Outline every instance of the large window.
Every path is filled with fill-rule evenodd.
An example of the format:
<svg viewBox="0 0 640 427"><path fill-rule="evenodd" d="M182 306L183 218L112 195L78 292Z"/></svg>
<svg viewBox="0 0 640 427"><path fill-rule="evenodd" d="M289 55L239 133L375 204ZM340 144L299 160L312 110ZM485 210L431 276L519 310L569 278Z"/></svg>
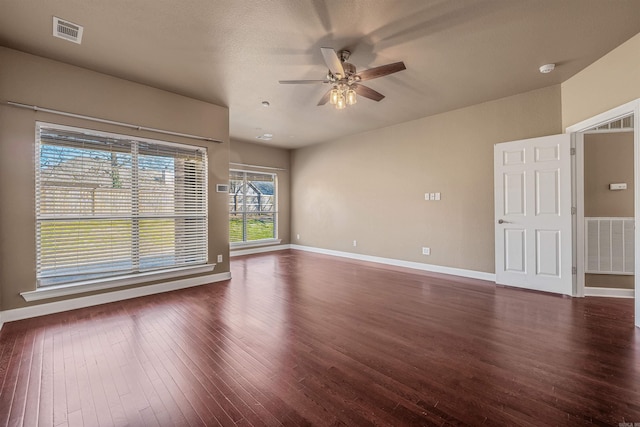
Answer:
<svg viewBox="0 0 640 427"><path fill-rule="evenodd" d="M231 170L230 175L229 206L230 214L230 243L251 242L277 238L277 232L276 176L272 174Z"/></svg>
<svg viewBox="0 0 640 427"><path fill-rule="evenodd" d="M202 148L47 124L38 123L36 166L37 276L39 286L43 286L203 264L207 263L207 167L206 150Z"/></svg>

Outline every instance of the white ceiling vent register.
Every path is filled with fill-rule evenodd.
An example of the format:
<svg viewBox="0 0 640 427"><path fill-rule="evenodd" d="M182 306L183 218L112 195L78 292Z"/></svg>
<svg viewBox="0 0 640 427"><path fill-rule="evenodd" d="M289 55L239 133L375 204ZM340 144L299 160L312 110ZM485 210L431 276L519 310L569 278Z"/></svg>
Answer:
<svg viewBox="0 0 640 427"><path fill-rule="evenodd" d="M67 40L75 43L80 44L82 40L83 31L83 27L77 24L75 24L57 17L53 17L53 36Z"/></svg>

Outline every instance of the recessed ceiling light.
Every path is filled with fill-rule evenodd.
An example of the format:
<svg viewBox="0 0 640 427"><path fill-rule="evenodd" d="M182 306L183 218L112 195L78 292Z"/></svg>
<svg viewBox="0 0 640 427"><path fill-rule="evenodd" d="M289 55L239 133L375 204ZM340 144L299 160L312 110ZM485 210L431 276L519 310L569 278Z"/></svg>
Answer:
<svg viewBox="0 0 640 427"><path fill-rule="evenodd" d="M270 106L270 103L267 101L262 101L262 106L266 108Z"/></svg>
<svg viewBox="0 0 640 427"><path fill-rule="evenodd" d="M555 68L555 64L553 63L549 63L551 64L546 64L541 66L539 69L540 73L546 74L552 72Z"/></svg>
<svg viewBox="0 0 640 427"><path fill-rule="evenodd" d="M273 135L269 133L265 133L262 135L260 135L256 137L257 139L266 140L271 140L273 137Z"/></svg>

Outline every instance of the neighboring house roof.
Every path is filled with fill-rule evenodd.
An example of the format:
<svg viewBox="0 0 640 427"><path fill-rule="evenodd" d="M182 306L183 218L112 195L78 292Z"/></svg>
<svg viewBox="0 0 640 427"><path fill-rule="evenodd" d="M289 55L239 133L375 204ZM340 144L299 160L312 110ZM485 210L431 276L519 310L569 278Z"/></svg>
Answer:
<svg viewBox="0 0 640 427"><path fill-rule="evenodd" d="M255 189L257 192L263 195L274 195L274 187L273 183L269 182L252 182L251 184Z"/></svg>

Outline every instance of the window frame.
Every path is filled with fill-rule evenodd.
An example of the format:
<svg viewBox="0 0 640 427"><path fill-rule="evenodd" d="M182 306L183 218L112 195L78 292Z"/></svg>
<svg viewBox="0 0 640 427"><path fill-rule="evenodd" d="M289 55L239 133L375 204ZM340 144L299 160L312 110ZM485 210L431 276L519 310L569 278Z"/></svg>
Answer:
<svg viewBox="0 0 640 427"><path fill-rule="evenodd" d="M213 271L215 264L210 264L208 238L209 201L208 152L207 147L166 141L72 126L63 125L40 121L36 121L35 132L35 208L34 212L36 228L36 293L48 293L66 289L87 287L92 288L107 288L145 282L148 281ZM130 146L128 152L132 157L132 181L137 180L139 171L138 161L141 157L150 155L143 152L139 153L138 148L149 144L170 149L181 149L199 153L201 164L194 173L201 174L195 191L199 192L201 211L195 210L193 214L181 214L184 219L197 219L203 221L203 231L197 232L195 238L204 242L199 253L199 261L186 264L170 264L155 268L140 268L139 251L137 255L132 254L132 268L115 274L107 274L97 277L91 277L89 273L78 272L79 279L52 281L40 275L40 264L41 224L45 221L54 219L59 220L81 220L87 215L75 214L69 215L64 213L52 214L40 214L41 180L42 182L41 147L46 144L41 141L41 132L42 128L55 130L80 133L98 138L109 138L122 141ZM151 216L140 215L139 210L143 202L133 195L139 191L142 181L132 182L131 213L121 218L131 220L132 224ZM140 248L141 236L134 232L135 227L132 227L131 242L132 247ZM175 212L158 216L158 218L177 218L179 214ZM179 159L179 156L166 156L172 159ZM74 290L67 293L83 292ZM175 186L173 190L175 198ZM186 191L181 187L181 191Z"/></svg>
<svg viewBox="0 0 640 427"><path fill-rule="evenodd" d="M273 214L274 230L273 237L269 238L252 240L246 240L247 232L247 224L246 215L253 213L247 211L246 204L246 190L243 196L243 210L233 212L228 209L229 216L233 213L242 215L243 229L243 241L231 242L231 235L229 235L230 248L265 246L282 242L279 238L279 216L278 177L277 173L243 169L236 169L230 168L229 173L230 182L232 173L243 173L243 188L247 188L247 174L254 174L271 176L273 178L274 192L273 198L274 212L264 212ZM231 182L229 188L229 196L231 191ZM229 206L229 199L226 204ZM229 222L230 225L230 217Z"/></svg>

